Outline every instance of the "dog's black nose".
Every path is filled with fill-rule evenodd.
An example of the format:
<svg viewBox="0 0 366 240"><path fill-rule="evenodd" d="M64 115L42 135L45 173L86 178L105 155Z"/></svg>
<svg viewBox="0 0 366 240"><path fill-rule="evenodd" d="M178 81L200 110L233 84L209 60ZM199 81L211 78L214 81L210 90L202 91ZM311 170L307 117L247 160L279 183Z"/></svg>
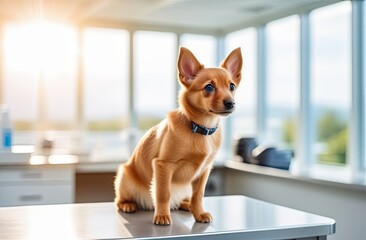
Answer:
<svg viewBox="0 0 366 240"><path fill-rule="evenodd" d="M231 100L224 100L223 102L226 109L229 110L233 109L235 105L235 102Z"/></svg>

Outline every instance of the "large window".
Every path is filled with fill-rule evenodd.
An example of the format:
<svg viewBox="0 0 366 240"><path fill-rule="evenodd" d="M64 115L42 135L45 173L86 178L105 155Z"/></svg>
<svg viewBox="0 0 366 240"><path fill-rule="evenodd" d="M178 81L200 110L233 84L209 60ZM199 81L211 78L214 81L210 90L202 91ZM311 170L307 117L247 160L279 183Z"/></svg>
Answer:
<svg viewBox="0 0 366 240"><path fill-rule="evenodd" d="M255 137L257 128L256 123L256 108L257 78L256 74L257 70L257 55L256 32L255 27L243 30L226 35L226 42L225 51L228 55L234 48L241 47L243 60L242 79L239 87L236 93L236 104L237 108L233 115L232 114L233 122L232 129L234 138L237 139L243 137Z"/></svg>
<svg viewBox="0 0 366 240"><path fill-rule="evenodd" d="M70 129L75 121L76 117L76 68L77 50L76 46L77 40L76 30L69 26L47 22L35 22L27 24L13 23L9 23L5 25L4 34L4 97L3 102L10 107L15 130L33 130L36 128L42 130L49 130Z"/></svg>
<svg viewBox="0 0 366 240"><path fill-rule="evenodd" d="M342 2L340 3L315 10L310 14L311 30L311 97L313 109L313 130L315 138L313 145L313 152L316 156L316 160L323 163L330 163L345 164L347 159L348 126L348 122L350 118L351 100L351 15L351 2Z"/></svg>
<svg viewBox="0 0 366 240"><path fill-rule="evenodd" d="M129 58L129 36L128 32L124 30L95 28L86 28L83 33L83 60L84 64L83 71L83 84L84 94L83 104L86 129L94 131L95 130L103 131L120 130L126 128L128 123L128 88L129 66L128 62Z"/></svg>
<svg viewBox="0 0 366 240"><path fill-rule="evenodd" d="M38 116L38 88L39 76L41 72L40 65L39 50L34 46L40 47L39 38L32 33L35 26L32 24L27 24L7 23L4 28L4 87L2 91L4 94L2 102L8 105L11 110L11 116L14 122L14 128L17 130L30 130L35 128L36 120Z"/></svg>
<svg viewBox="0 0 366 240"><path fill-rule="evenodd" d="M299 105L300 92L299 49L299 32L300 28L298 16L293 16L268 23L266 30L267 44L267 69L266 74L267 78L266 97L267 104L266 135L266 141L271 144L278 146L294 148L296 138L297 126L296 128Z"/></svg>
<svg viewBox="0 0 366 240"><path fill-rule="evenodd" d="M135 109L138 119L138 127L142 130L146 130L159 122L166 117L167 113L175 108L176 96L176 87L177 82L176 75L176 67L177 57L176 53L177 43L176 35L172 33L153 32L143 31L139 31L134 34L134 78L135 82L134 89Z"/></svg>

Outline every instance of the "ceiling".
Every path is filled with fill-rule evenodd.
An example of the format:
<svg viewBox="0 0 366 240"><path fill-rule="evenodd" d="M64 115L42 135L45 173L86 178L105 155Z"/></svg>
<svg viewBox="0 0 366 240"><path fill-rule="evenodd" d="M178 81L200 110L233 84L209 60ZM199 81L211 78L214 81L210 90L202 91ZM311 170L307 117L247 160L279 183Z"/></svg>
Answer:
<svg viewBox="0 0 366 240"><path fill-rule="evenodd" d="M206 32L228 32L245 27L262 23L266 21L304 11L339 1L340 0L0 0L0 18L5 19L36 19L41 17L52 20L64 21L88 24L88 23L112 25L129 25L136 28L141 27L150 27L166 29L178 29Z"/></svg>

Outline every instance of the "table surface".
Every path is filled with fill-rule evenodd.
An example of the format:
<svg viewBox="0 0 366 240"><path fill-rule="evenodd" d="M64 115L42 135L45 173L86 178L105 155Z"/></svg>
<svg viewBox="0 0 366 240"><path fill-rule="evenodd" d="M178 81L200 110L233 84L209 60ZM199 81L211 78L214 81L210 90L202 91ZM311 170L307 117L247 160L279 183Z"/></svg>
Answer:
<svg viewBox="0 0 366 240"><path fill-rule="evenodd" d="M132 238L167 239L171 238L210 239L258 239L290 239L330 235L335 233L335 221L332 219L292 209L257 200L243 196L221 196L217 197L205 197L204 202L205 209L210 212L214 219L212 223L197 223L189 212L181 211L172 211L173 224L169 226L157 226L152 223L153 211L139 211L127 214L117 211L113 203L92 203L13 207L0 208L0 239L105 239Z"/></svg>

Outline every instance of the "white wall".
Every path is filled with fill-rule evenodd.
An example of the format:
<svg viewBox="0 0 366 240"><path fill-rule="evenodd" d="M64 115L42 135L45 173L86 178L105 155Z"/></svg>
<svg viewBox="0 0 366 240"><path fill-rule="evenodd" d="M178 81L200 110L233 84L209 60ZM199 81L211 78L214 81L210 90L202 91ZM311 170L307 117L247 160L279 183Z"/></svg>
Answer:
<svg viewBox="0 0 366 240"><path fill-rule="evenodd" d="M256 173L244 172L239 170L227 169L225 176L225 194L239 194L281 205L332 218L336 220L336 234L329 237L332 240L359 240L366 239L366 191L361 189L352 189L336 186L307 182L301 180L262 175Z"/></svg>

